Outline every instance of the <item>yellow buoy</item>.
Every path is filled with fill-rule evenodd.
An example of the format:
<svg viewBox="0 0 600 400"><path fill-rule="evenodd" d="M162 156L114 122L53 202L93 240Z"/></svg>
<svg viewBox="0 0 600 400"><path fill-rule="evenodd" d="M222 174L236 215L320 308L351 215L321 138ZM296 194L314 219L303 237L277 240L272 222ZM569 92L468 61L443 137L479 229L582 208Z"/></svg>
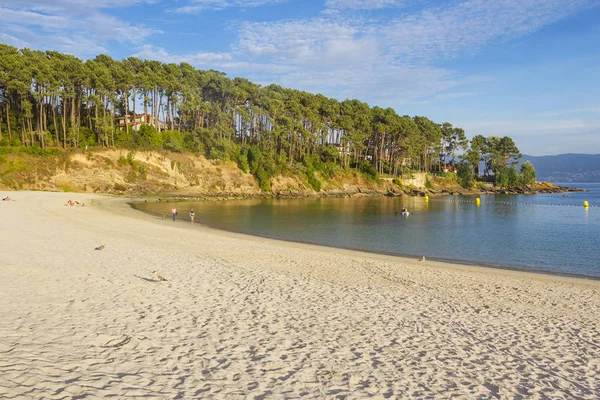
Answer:
<svg viewBox="0 0 600 400"><path fill-rule="evenodd" d="M476 198L476 205L479 206L480 204L481 203L480 198Z"/></svg>
<svg viewBox="0 0 600 400"><path fill-rule="evenodd" d="M584 201L583 206L585 207L583 208L588 208L589 206L589 205L588 201Z"/></svg>
<svg viewBox="0 0 600 400"><path fill-rule="evenodd" d="M427 194L425 197L425 198L426 203L429 199L429 197Z"/></svg>

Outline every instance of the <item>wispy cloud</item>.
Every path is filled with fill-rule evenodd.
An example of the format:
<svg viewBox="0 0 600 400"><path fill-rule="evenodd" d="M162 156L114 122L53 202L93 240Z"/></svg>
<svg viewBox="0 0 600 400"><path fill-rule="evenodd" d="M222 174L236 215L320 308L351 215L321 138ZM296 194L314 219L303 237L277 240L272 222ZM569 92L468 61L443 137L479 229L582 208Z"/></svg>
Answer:
<svg viewBox="0 0 600 400"><path fill-rule="evenodd" d="M568 152L589 153L597 153L600 148L600 136L599 132L600 120L566 119L550 121L546 120L508 120L486 121L455 121L455 125L464 128L468 138L479 134L486 136L507 136L514 137L522 153L532 155L555 154Z"/></svg>
<svg viewBox="0 0 600 400"><path fill-rule="evenodd" d="M268 4L280 3L288 0L192 0L187 5L171 9L169 11L176 13L181 13L185 14L192 13L198 13L207 10L223 10L229 8L247 8L256 7Z"/></svg>
<svg viewBox="0 0 600 400"><path fill-rule="evenodd" d="M145 59L163 61L161 62L177 63L181 63L183 62L198 66L206 66L210 65L221 64L232 60L232 55L229 53L220 53L204 52L182 55L171 55L164 49L146 44L133 56Z"/></svg>
<svg viewBox="0 0 600 400"><path fill-rule="evenodd" d="M133 1L117 0L93 0L82 2L71 0L60 0L50 3L28 0L19 1L5 0L0 8L0 22L3 26L3 36L10 40L9 43L23 47L55 49L81 56L93 55L107 50L106 45L112 41L120 43L140 44L151 35L160 33L159 30L136 24L131 24L102 11L101 8L127 7L137 2Z"/></svg>
<svg viewBox="0 0 600 400"><path fill-rule="evenodd" d="M471 121L461 122L459 126L462 126L472 134L496 135L499 136L518 134L522 136L540 136L563 132L567 132L572 134L579 133L584 133L597 131L600 121L577 119L565 119L561 120L554 120L550 121L544 120L512 120L490 121Z"/></svg>
<svg viewBox="0 0 600 400"><path fill-rule="evenodd" d="M454 58L466 52L472 52L493 41L521 37L536 31L543 27L569 15L587 5L593 4L591 0L574 0L566 2L562 0L498 0L492 1L470 0L459 3L452 3L448 6L425 9L417 13L396 18L382 30L393 54L404 59L431 61L436 60Z"/></svg>
<svg viewBox="0 0 600 400"><path fill-rule="evenodd" d="M584 107L573 109L553 111L543 112L538 114L539 116L546 117L554 117L568 115L572 114L591 113L600 113L600 105L591 105L593 106Z"/></svg>
<svg viewBox="0 0 600 400"><path fill-rule="evenodd" d="M402 7L407 2L395 0L328 0L324 3L327 9L359 10L351 16L337 13L327 13L315 18L264 23L248 22L239 25L236 41L219 58L212 55L211 64L207 62L209 56L201 52L181 55L170 55L165 49L147 48L144 54L158 56L163 60L187 60L196 66L221 69L230 74L238 74L262 82L274 82L304 90L319 92L339 98L352 97L387 105L395 105L428 97L430 102L440 101L473 95L473 92L455 90L475 77L459 76L453 71L438 66L440 60L454 58L469 52L473 52L491 42L524 36L592 4L591 0L574 0L567 3L561 0L502 0L494 1L470 0L422 9L416 12L401 11L400 17L361 18L360 10ZM276 0L195 0L185 6L215 9L231 7L256 6L280 1Z"/></svg>
<svg viewBox="0 0 600 400"><path fill-rule="evenodd" d="M401 7L405 5L405 1L399 0L325 0L325 7L329 9L336 10L371 10L389 8L397 7Z"/></svg>

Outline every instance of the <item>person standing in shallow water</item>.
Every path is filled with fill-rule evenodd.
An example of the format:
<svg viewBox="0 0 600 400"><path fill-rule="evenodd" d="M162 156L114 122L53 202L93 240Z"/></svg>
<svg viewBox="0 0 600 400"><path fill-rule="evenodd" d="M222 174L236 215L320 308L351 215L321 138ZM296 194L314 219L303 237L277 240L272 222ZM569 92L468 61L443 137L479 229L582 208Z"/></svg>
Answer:
<svg viewBox="0 0 600 400"><path fill-rule="evenodd" d="M172 215L173 222L174 220L175 222L177 214L177 210L176 207L173 207L171 211Z"/></svg>
<svg viewBox="0 0 600 400"><path fill-rule="evenodd" d="M191 223L193 224L194 223L195 213L193 209L191 209L189 213Z"/></svg>

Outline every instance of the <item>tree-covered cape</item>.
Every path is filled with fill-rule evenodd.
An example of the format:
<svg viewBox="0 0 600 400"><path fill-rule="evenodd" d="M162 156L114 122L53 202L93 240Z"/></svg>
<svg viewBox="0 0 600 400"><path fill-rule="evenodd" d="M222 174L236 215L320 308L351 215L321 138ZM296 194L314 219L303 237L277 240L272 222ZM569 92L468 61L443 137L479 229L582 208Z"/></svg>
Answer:
<svg viewBox="0 0 600 400"><path fill-rule="evenodd" d="M448 123L438 124L425 117L400 116L391 108L372 107L356 99L339 100L274 85L263 87L242 78L229 79L222 72L198 70L186 63L174 64L131 57L118 62L105 54L83 61L71 55L56 52L21 49L0 43L0 146L75 147L93 146L201 151L213 158L232 159L243 169L254 173L261 182L286 167L299 166L310 174L315 170L335 173L335 169L355 167L368 175L388 174L396 177L404 171L424 171L443 170L446 165L455 166L455 154L465 152L473 170L478 169L479 161L494 159L506 167L518 151L510 138L478 139L474 150L470 150L463 130ZM514 146L503 153L500 144Z"/></svg>

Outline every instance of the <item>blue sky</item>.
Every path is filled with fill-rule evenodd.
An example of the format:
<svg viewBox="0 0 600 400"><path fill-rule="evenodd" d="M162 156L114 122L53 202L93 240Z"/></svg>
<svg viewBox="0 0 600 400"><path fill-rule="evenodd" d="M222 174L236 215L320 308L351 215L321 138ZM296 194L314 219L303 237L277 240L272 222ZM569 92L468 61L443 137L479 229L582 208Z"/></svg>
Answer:
<svg viewBox="0 0 600 400"><path fill-rule="evenodd" d="M0 41L19 47L60 50L86 59L104 52L118 59L133 56L170 62L187 62L201 69L218 69L231 77L240 76L261 84L275 83L340 99L357 98L373 105L392 107L400 114L427 116L437 122L447 121L464 128L469 138L477 134L512 136L523 153L535 155L566 153L600 153L600 0L489 0L445 1L422 0L120 0L1 0L0 5Z"/></svg>

